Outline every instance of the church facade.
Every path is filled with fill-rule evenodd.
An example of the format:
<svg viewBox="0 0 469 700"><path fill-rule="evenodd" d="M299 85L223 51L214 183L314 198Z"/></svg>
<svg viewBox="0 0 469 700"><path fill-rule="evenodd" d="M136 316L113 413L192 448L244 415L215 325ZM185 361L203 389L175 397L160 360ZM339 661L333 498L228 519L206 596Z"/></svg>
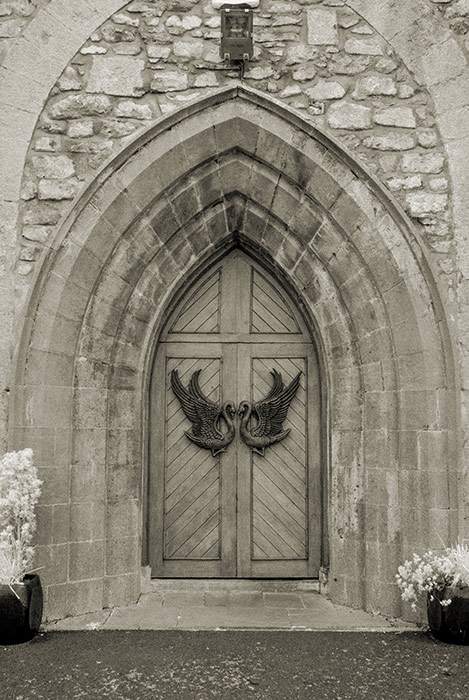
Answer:
<svg viewBox="0 0 469 700"><path fill-rule="evenodd" d="M210 0L37 0L9 0L0 7L2 129L0 193L1 435L3 451L32 447L43 485L38 511L37 562L45 590L46 616L50 620L135 602L149 578L316 578L333 602L415 620L395 585L396 568L413 554L468 540L468 483L464 452L469 429L466 389L469 354L467 197L469 129L469 5L463 0L261 0L240 8L253 18L253 55L237 61L220 52L222 8Z"/></svg>

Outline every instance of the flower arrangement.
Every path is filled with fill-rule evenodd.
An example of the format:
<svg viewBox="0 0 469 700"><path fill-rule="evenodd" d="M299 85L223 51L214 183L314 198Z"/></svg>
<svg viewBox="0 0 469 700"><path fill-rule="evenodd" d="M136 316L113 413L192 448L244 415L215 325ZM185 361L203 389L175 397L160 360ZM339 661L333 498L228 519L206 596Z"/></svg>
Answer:
<svg viewBox="0 0 469 700"><path fill-rule="evenodd" d="M31 572L31 567L34 549L31 545L36 526L36 521L34 509L39 498L41 483L37 476L37 470L33 463L33 453L31 449L26 449L16 452L6 453L0 461L0 584L20 583L25 575Z"/></svg>
<svg viewBox="0 0 469 700"><path fill-rule="evenodd" d="M442 591L446 587L460 588L469 587L469 546L459 544L452 548L446 548L443 554L439 554L432 551L427 552L421 556L414 554L412 561L406 561L398 570L396 578L403 600L411 604L412 609L416 610L416 602L419 595L427 593L430 595L430 600L437 598L443 607L451 604L451 598L442 598L434 594L438 591Z"/></svg>

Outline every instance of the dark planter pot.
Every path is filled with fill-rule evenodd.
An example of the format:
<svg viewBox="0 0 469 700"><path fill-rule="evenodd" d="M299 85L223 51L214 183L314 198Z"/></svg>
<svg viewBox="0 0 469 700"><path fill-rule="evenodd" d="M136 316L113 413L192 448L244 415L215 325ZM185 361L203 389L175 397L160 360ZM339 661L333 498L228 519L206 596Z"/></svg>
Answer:
<svg viewBox="0 0 469 700"><path fill-rule="evenodd" d="M428 620L431 632L435 638L446 643L457 644L469 644L469 588L451 588L449 587L435 593L433 601L428 595L427 606ZM451 599L452 602L446 606L441 606L440 600Z"/></svg>
<svg viewBox="0 0 469 700"><path fill-rule="evenodd" d="M22 583L9 585L0 585L0 643L7 644L19 643L29 640L39 629L42 617L43 601L42 589L39 576L35 574L28 574L24 578Z"/></svg>

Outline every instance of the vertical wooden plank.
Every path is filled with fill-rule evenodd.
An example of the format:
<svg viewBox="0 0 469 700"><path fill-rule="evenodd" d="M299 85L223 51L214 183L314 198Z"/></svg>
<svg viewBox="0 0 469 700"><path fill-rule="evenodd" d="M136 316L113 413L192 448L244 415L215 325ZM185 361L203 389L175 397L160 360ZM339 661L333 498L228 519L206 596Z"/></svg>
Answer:
<svg viewBox="0 0 469 700"><path fill-rule="evenodd" d="M252 464L251 451L239 438L238 459L237 500L237 577L251 577L252 538L252 488L251 484ZM238 344L237 374L238 380L238 404L245 400L251 400L251 344Z"/></svg>
<svg viewBox="0 0 469 700"><path fill-rule="evenodd" d="M237 268L236 297L234 301L236 306L237 316L237 333L246 334L250 332L251 320L252 277L252 269L245 255L239 254L237 261Z"/></svg>
<svg viewBox="0 0 469 700"><path fill-rule="evenodd" d="M221 543L222 553L221 576L229 578L236 576L236 550L237 534L236 530L237 482L238 441L236 437L226 452L221 455ZM222 349L222 375L223 401L229 401L233 403L233 408L237 412L237 374L232 369L236 367L237 357L237 344L225 344ZM237 423L237 413L234 418Z"/></svg>
<svg viewBox="0 0 469 700"><path fill-rule="evenodd" d="M251 268L244 255L240 251L236 251L225 262L222 269L221 292L221 333L234 334L249 333L250 323L251 293Z"/></svg>

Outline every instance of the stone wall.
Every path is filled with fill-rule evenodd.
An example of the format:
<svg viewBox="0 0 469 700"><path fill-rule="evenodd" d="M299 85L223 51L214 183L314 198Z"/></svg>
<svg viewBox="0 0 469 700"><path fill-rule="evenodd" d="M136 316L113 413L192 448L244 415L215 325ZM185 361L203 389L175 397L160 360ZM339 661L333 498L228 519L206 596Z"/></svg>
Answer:
<svg viewBox="0 0 469 700"><path fill-rule="evenodd" d="M0 375L2 387L0 438L6 444L7 406L13 374L9 365L23 327L26 298L37 279L47 280L47 266L56 248L58 226L86 184L99 175L104 164L159 119L223 87L246 85L272 97L336 139L383 184L408 215L427 248L445 305L437 309L443 327L446 317L460 349L460 372L467 375L469 357L467 207L468 82L466 32L467 2L460 0L343 0L283 2L263 0L255 13L255 55L244 75L219 59L219 15L208 0L123 2L116 0L36 1L21 0L0 3L0 60L4 54L5 109L0 118L4 138L0 156L3 189L0 205L1 320L4 331L0 346ZM69 476L82 474L68 459L70 428L60 422L60 431L43 427L35 428L35 447L47 484L41 506L40 529L41 562L49 568L47 583L56 586L53 616L66 614L70 595L77 611L100 605L103 599L97 588L78 583L90 561L103 561L102 536L92 549L84 535L102 527L103 511L91 503L70 503ZM406 508L428 497L422 477L413 467L431 464L434 479L441 479L440 496L434 491L432 523L441 519L443 534L456 533L447 524L444 501L448 498L454 511L456 474L459 481L460 535L465 535L468 472L459 469L459 449L444 447L443 431L424 431L401 464L400 485L407 484L402 503ZM386 547L376 553L375 531L384 523L383 504L371 504L368 531L370 571L379 559L389 582L401 549L396 545L388 559ZM375 482L381 497L391 499L386 527L396 532L399 497L396 473L387 472L388 486ZM114 571L105 602L123 602L135 593L136 573L119 573L130 581L128 590ZM408 519L405 552L424 546L425 518L416 511L417 525ZM21 447L29 430L12 425L9 432L10 447ZM415 356L400 368L408 379L420 380ZM55 354L58 382L70 368L70 358L61 357ZM339 594L359 605L364 604L352 581L350 591ZM95 259L85 256L81 272L88 281ZM134 508L132 538L140 538L141 524ZM56 323L67 341L67 320L58 315ZM407 417L419 408L419 397L412 394L412 410L405 408ZM82 396L101 395L101 390L86 385ZM74 304L81 300L80 280L76 277ZM73 239L62 251L65 257L74 254ZM17 394L10 406L11 416L21 402ZM51 379L51 359L41 371ZM74 389L68 377L66 396L68 401ZM92 459L87 470L101 480L104 473L95 474ZM337 454L345 455L346 442L337 445ZM459 417L455 414L449 427L457 430ZM27 371L40 370L30 357ZM17 206L20 172L22 176L20 207ZM61 420L60 402L51 408ZM30 421L35 402L26 405ZM21 347L17 367L22 371L23 356ZM128 248L121 258L130 265ZM50 288L50 305L58 288ZM369 593L378 600L378 587ZM468 431L463 411L463 431ZM462 406L466 401L463 381ZM445 468L454 473L446 479ZM91 416L100 408L93 404Z"/></svg>
<svg viewBox="0 0 469 700"><path fill-rule="evenodd" d="M454 285L454 260L452 255L448 192L449 186L443 149L433 115L434 109L430 98L379 34L343 2L283 2L263 0L255 15L255 54L241 81L275 96L313 123L331 132L389 188L420 229L450 290ZM240 78L238 67L221 60L219 53L220 14L212 9L211 2L145 2L139 0L126 6L95 31L64 71L54 88L38 123L27 160L23 184L23 235L18 274L28 276L67 204L108 159L140 131L148 127L152 121L218 87L226 86Z"/></svg>

